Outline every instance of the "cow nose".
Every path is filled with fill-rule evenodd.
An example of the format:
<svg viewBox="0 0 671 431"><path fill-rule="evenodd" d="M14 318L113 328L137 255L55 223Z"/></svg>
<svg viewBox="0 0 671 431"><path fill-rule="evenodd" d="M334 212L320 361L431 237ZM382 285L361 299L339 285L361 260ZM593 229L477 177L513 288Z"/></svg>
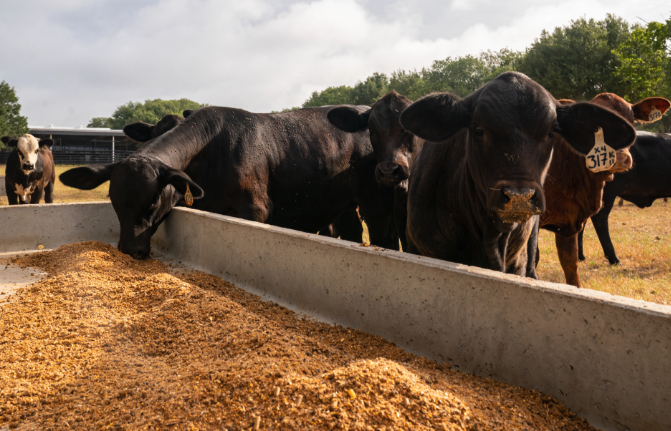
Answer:
<svg viewBox="0 0 671 431"><path fill-rule="evenodd" d="M378 180L388 183L398 183L408 178L404 170L400 164L393 162L384 162L377 165Z"/></svg>
<svg viewBox="0 0 671 431"><path fill-rule="evenodd" d="M23 165L23 169L26 170L30 170L34 169L34 165L31 163L24 163Z"/></svg>
<svg viewBox="0 0 671 431"><path fill-rule="evenodd" d="M542 210L539 205L539 198L535 188L521 188L505 187L500 190L502 194L501 199L502 205L498 211L500 217L508 222L520 222L525 221L529 217L536 214L540 214Z"/></svg>

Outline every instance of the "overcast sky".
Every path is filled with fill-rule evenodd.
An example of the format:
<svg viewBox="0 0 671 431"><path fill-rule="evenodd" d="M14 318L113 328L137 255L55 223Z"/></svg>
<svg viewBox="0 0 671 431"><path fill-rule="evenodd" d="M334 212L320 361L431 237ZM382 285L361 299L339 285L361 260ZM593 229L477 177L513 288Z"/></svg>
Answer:
<svg viewBox="0 0 671 431"><path fill-rule="evenodd" d="M30 125L85 126L92 117L110 116L117 106L132 100L188 98L199 102L263 112L300 105L313 91L336 85L352 85L375 71L389 73L398 69L422 69L434 60L508 47L519 51L530 45L543 29L551 30L580 17L603 19L607 13L615 13L630 22L667 19L671 13L670 1L594 0L541 1L521 0L320 0L314 1L266 0L23 0L1 3L0 79L15 87Z"/></svg>

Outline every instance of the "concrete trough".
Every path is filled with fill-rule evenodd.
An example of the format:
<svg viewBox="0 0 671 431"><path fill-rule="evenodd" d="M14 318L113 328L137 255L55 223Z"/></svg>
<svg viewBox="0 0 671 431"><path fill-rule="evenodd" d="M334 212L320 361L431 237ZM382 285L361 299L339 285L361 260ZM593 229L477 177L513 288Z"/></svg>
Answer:
<svg viewBox="0 0 671 431"><path fill-rule="evenodd" d="M301 313L384 337L407 350L441 362L448 362L460 370L535 389L558 399L597 428L608 430L671 430L671 307L558 284L541 282L472 267L375 248L180 207L174 210L153 237L154 250L193 267L219 276L244 288ZM118 241L118 221L110 203L39 205L0 208L2 217L0 253L35 249L40 243L49 249L77 241L96 240L111 243ZM35 226L34 235L16 226Z"/></svg>

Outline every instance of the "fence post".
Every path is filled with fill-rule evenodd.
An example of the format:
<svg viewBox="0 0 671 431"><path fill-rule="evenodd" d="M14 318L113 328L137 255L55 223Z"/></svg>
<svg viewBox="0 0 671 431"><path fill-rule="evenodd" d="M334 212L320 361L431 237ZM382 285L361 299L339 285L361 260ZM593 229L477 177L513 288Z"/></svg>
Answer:
<svg viewBox="0 0 671 431"><path fill-rule="evenodd" d="M116 162L115 161L115 138L113 134L112 136L112 163Z"/></svg>

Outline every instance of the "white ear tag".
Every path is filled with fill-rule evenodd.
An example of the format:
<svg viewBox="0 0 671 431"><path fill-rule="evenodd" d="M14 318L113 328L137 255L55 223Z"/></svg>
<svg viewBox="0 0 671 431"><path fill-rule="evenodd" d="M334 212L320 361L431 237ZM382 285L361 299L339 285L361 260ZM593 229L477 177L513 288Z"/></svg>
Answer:
<svg viewBox="0 0 671 431"><path fill-rule="evenodd" d="M611 147L605 143L604 138L603 131L601 127L594 133L595 137L595 144L591 151L586 156L586 167L593 172L601 172L609 169L616 163L616 151Z"/></svg>
<svg viewBox="0 0 671 431"><path fill-rule="evenodd" d="M658 120L661 119L663 114L657 108L653 106L648 116L649 119L648 122L653 122Z"/></svg>
<svg viewBox="0 0 671 431"><path fill-rule="evenodd" d="M187 206L190 207L193 205L193 196L190 190L189 185L187 182L186 187L186 192L184 196L184 199Z"/></svg>

